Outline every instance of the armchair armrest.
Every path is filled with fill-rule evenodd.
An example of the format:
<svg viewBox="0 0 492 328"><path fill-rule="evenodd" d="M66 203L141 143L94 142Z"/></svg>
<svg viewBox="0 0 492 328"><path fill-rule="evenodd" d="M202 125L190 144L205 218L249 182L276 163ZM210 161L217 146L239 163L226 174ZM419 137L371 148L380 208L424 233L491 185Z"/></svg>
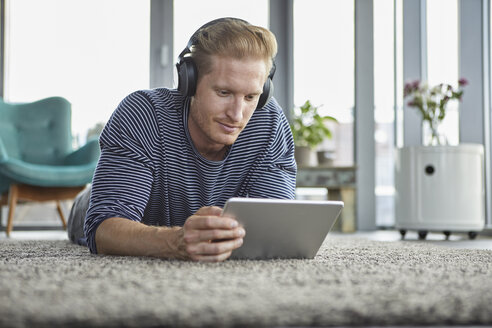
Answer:
<svg viewBox="0 0 492 328"><path fill-rule="evenodd" d="M0 139L0 163L6 162L8 159L7 151L5 147L1 138Z"/></svg>
<svg viewBox="0 0 492 328"><path fill-rule="evenodd" d="M92 139L86 143L86 144L75 151L67 155L64 160L64 165L77 165L86 164L98 161L100 155L100 151L98 139Z"/></svg>

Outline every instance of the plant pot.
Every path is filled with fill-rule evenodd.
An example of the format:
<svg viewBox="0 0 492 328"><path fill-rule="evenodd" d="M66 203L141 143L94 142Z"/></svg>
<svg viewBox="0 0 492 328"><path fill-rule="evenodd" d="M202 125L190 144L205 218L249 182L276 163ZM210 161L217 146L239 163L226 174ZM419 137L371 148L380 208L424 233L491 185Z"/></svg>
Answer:
<svg viewBox="0 0 492 328"><path fill-rule="evenodd" d="M317 164L313 164L314 160L313 162L314 153L310 147L306 146L295 146L295 159L298 166L313 166Z"/></svg>

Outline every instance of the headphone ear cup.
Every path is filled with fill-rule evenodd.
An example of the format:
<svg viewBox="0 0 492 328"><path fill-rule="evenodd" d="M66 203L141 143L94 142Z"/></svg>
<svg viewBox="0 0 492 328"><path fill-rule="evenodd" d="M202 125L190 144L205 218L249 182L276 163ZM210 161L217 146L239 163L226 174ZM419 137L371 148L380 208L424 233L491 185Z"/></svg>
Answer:
<svg viewBox="0 0 492 328"><path fill-rule="evenodd" d="M263 91L261 95L260 96L256 109L259 109L265 106L273 96L274 88L273 82L270 77L268 77L263 87Z"/></svg>
<svg viewBox="0 0 492 328"><path fill-rule="evenodd" d="M183 96L190 97L194 95L196 91L197 77L197 69L192 57L184 57L179 64L178 69L178 90Z"/></svg>

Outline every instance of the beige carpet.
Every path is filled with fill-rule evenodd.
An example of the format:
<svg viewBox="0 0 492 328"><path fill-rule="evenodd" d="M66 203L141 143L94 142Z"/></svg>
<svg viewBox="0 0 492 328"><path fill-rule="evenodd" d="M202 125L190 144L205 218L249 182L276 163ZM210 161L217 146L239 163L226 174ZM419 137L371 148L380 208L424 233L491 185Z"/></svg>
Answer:
<svg viewBox="0 0 492 328"><path fill-rule="evenodd" d="M492 251L452 249L415 241L379 242L353 238L329 236L315 260L233 261L215 264L206 264L143 258L99 256L90 255L85 248L70 244L66 241L0 241L0 327L146 327L177 326L198 327L275 326L438 325L477 325L492 324Z"/></svg>

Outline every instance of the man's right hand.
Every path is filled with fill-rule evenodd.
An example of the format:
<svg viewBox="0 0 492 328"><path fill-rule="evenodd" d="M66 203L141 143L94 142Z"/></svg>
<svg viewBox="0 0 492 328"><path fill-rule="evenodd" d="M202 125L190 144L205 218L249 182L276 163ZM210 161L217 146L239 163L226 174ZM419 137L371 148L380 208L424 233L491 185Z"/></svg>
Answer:
<svg viewBox="0 0 492 328"><path fill-rule="evenodd" d="M199 261L216 262L225 260L230 257L233 250L238 248L242 245L245 232L244 228L240 227L237 221L231 217L221 216L223 210L218 207L202 207L193 215L188 218L181 230L178 244L179 251L183 258Z"/></svg>

